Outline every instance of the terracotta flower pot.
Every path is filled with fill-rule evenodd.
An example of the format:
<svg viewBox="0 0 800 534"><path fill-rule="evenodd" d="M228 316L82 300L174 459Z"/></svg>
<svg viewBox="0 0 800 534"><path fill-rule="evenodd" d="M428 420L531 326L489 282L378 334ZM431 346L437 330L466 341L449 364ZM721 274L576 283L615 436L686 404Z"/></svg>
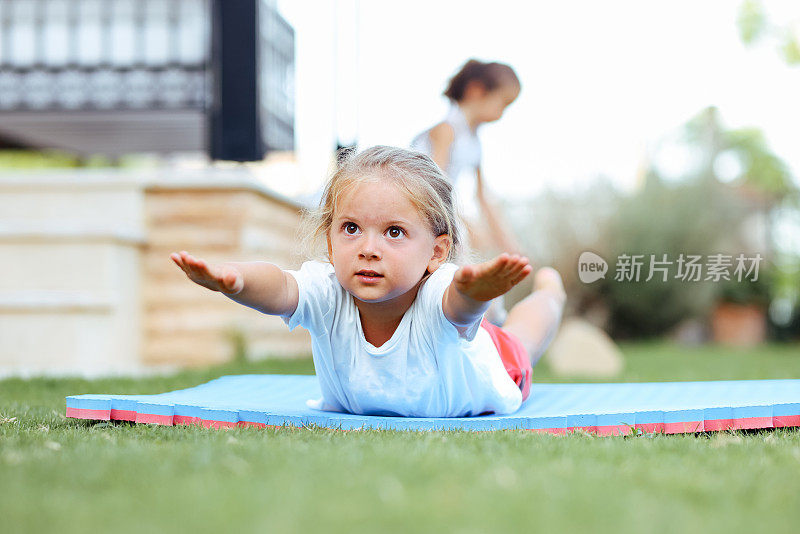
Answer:
<svg viewBox="0 0 800 534"><path fill-rule="evenodd" d="M712 313L711 321L712 325L713 338L716 343L734 346L748 347L764 343L766 336L766 312L764 306L757 304L742 304L722 301L718 304Z"/></svg>

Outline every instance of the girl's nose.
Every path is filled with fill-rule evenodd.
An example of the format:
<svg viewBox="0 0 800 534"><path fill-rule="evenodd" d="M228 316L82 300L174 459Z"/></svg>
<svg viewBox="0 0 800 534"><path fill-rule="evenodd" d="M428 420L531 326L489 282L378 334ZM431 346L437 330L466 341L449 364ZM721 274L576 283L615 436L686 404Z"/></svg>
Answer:
<svg viewBox="0 0 800 534"><path fill-rule="evenodd" d="M380 259L381 256L379 248L376 237L370 234L367 234L362 241L361 249L359 255L361 258L370 259Z"/></svg>

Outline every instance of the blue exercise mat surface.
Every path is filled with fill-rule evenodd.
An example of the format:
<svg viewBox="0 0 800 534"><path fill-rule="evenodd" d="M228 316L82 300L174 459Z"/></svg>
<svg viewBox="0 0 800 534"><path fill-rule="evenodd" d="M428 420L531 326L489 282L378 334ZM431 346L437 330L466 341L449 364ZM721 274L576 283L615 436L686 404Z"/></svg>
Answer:
<svg viewBox="0 0 800 534"><path fill-rule="evenodd" d="M419 418L364 416L314 410L306 406L306 400L321 398L316 376L276 375L238 375L221 377L196 387L154 395L75 395L66 398L66 416L84 419L134 421L138 423L179 424L198 424L217 427L244 426L316 426L342 429L453 430L457 429L479 431L512 429L562 433L579 430L605 435L629 433L633 428L649 432L680 433L734 429L786 427L800 426L800 380L773 380L592 384L532 384L530 397L516 413L500 416L494 415L458 418Z"/></svg>

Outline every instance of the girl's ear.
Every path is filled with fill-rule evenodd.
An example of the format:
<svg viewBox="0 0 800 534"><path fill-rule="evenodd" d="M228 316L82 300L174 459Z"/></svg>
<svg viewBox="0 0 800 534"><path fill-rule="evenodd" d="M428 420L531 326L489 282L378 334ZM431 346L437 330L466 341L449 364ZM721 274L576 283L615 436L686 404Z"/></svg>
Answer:
<svg viewBox="0 0 800 534"><path fill-rule="evenodd" d="M331 240L330 236L330 232L329 230L326 234L327 247L328 257L329 262L332 262L333 258Z"/></svg>
<svg viewBox="0 0 800 534"><path fill-rule="evenodd" d="M452 238L447 234L442 234L435 238L433 249L433 254L428 264L427 270L430 274L437 270L439 266L447 260L452 246Z"/></svg>

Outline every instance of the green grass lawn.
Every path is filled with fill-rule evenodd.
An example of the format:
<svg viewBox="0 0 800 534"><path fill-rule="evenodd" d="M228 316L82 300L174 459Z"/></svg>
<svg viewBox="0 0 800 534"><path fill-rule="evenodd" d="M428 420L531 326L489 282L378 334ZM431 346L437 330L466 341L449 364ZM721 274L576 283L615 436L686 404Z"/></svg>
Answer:
<svg viewBox="0 0 800 534"><path fill-rule="evenodd" d="M153 532L157 531L276 532L499 532L604 530L616 532L797 532L800 528L800 430L665 436L597 437L579 434L560 437L517 431L472 434L456 432L407 433L370 431L344 432L315 429L213 429L88 422L64 418L66 395L86 393L153 393L193 386L221 375L240 373L312 373L311 360L243 363L183 372L172 376L131 379L9 379L0 381L0 532ZM661 343L623 345L627 365L621 381L641 381L800 378L800 345L774 345L752 350L712 348L685 349ZM557 381L544 366L534 370L539 381Z"/></svg>

